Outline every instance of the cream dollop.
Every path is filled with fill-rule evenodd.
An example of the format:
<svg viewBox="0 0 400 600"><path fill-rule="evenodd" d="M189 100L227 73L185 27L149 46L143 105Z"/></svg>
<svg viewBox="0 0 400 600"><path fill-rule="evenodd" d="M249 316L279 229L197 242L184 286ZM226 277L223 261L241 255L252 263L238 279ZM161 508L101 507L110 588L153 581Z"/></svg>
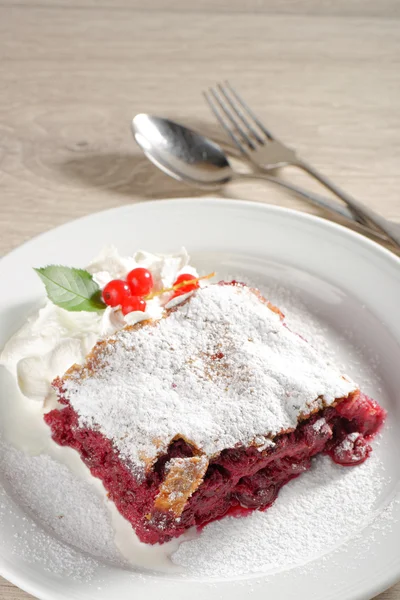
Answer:
<svg viewBox="0 0 400 600"><path fill-rule="evenodd" d="M135 311L124 316L118 308L108 307L100 313L84 312L70 312L58 307L48 300L43 308L30 317L20 330L9 339L0 356L0 362L16 375L20 391L30 399L44 403L53 397L51 384L55 377L62 375L71 365L82 363L85 357L99 339L111 335L128 324L133 324L149 318L157 319L162 316L163 306L159 296L147 302L146 312ZM129 257L122 257L114 246L107 246L87 268L101 289L112 279L125 277L131 269L139 266L148 268L152 273L156 290L172 286L177 276L184 272L198 276L197 271L189 265L189 255L183 247L179 253L172 255L159 255L141 251ZM182 302L188 295L178 297L175 302Z"/></svg>

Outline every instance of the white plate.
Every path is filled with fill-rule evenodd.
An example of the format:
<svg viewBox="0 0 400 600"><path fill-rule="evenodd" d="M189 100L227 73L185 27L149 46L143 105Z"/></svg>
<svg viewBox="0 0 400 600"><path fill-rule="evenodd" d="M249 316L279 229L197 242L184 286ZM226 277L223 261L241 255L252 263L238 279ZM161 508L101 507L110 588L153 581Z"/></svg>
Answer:
<svg viewBox="0 0 400 600"><path fill-rule="evenodd" d="M366 526L361 523L356 535L344 536L339 545L311 558L306 565L226 579L193 578L183 579L171 574L151 575L114 566L104 561L98 563L78 552L74 553L92 564L91 576L81 582L66 569L62 574L50 569L34 546L38 539L47 541L49 553L53 551L52 542L68 554L44 523L38 522L0 485L0 573L18 586L42 599L95 600L114 598L125 600L145 594L150 599L168 599L239 598L251 590L254 600L266 598L337 600L368 599L396 582L400 577L400 460L400 347L400 260L374 243L350 231L321 219L292 211L254 203L226 200L189 199L150 202L95 214L53 230L25 244L3 259L0 265L0 347L22 323L28 311L39 302L43 294L42 285L30 267L54 263L84 266L107 243L115 243L123 255L140 248L156 252L172 252L183 245L188 249L196 266L205 271L216 270L221 277L237 272L264 285L279 282L296 290L304 302L333 330L351 333L357 346L378 356L377 375L382 382L378 391L371 382L370 389L388 410L390 415L383 434L383 443L374 449L384 464L384 484L376 505L376 520ZM3 373L0 380L0 420L2 399L8 391Z"/></svg>

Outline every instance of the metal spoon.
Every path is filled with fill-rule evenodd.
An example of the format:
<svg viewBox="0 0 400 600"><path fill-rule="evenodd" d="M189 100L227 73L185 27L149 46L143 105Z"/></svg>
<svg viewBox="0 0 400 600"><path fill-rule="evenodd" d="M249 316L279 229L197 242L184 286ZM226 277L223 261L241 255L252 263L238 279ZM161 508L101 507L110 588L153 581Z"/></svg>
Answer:
<svg viewBox="0 0 400 600"><path fill-rule="evenodd" d="M387 241L385 236L354 220L352 213L344 206L336 202L305 190L297 186L268 174L259 172L245 173L239 172L233 169L226 155L220 146L208 138L184 126L170 120L145 114L137 114L132 121L133 136L147 157L158 167L167 174L178 180L195 187L207 190L215 190L232 181L251 179L260 179L269 181L289 190L306 199L321 208L345 218L360 231Z"/></svg>

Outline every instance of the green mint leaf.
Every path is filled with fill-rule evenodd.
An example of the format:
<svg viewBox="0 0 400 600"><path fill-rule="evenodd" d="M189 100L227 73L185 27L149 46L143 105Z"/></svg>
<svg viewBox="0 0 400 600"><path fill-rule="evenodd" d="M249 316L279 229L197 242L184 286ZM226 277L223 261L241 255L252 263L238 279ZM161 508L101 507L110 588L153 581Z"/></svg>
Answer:
<svg viewBox="0 0 400 600"><path fill-rule="evenodd" d="M103 310L107 307L102 300L100 288L93 279L91 274L85 270L56 265L50 265L43 268L36 268L35 270L45 285L48 297L53 303L62 308L69 311L89 311L91 312Z"/></svg>

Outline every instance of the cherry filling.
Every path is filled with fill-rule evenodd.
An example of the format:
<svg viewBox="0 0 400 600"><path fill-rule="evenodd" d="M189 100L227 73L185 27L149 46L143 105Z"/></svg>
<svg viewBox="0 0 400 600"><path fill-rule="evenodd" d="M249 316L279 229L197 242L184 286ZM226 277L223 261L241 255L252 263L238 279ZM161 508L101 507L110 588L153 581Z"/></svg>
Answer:
<svg viewBox="0 0 400 600"><path fill-rule="evenodd" d="M261 451L254 446L226 449L211 461L202 484L188 501L182 515L177 519L173 514L160 511L154 513L153 504L165 475L165 466L171 458L194 456L194 449L182 439L173 442L164 456L160 457L150 472L142 479L136 479L132 470L119 457L110 440L94 430L80 428L77 415L70 405L61 410L56 409L45 415L45 420L52 430L52 437L58 444L75 448L91 471L92 475L101 479L111 499L121 513L132 525L141 541L152 544L165 542L180 535L191 526L200 527L227 514L242 514L247 511L257 509L265 510L274 502L281 487L310 468L312 457L320 453L329 454L336 463L345 466L352 466L364 462L372 451L368 441L378 432L385 418L385 412L374 400L359 392L355 392L335 407L326 409L299 424L295 431L275 437L274 444Z"/></svg>

